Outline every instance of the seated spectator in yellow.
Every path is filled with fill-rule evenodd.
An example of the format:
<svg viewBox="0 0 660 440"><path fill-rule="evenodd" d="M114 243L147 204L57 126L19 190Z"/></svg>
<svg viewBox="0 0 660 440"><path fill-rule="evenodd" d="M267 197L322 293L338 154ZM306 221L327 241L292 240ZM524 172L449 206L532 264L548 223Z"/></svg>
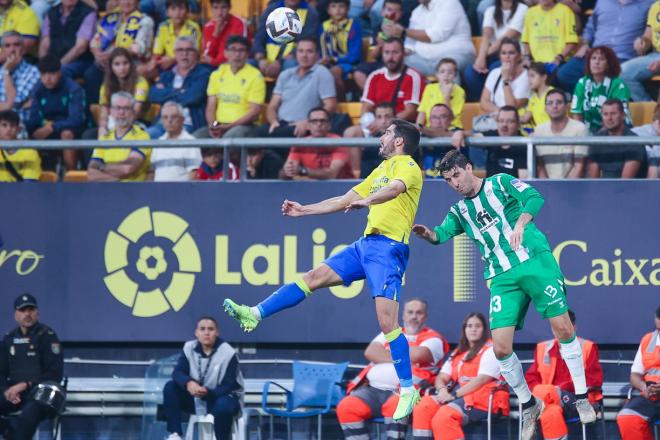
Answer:
<svg viewBox="0 0 660 440"><path fill-rule="evenodd" d="M437 104L444 104L451 108L454 118L451 122L451 127L462 129L462 123L461 119L465 102L466 93L462 87L454 82L458 74L458 68L456 62L451 58L443 58L438 63L436 70L436 78L438 82L427 85L424 90L421 101L418 108L417 123L419 127L430 127L430 113L432 108Z"/></svg>
<svg viewBox="0 0 660 440"><path fill-rule="evenodd" d="M530 93L530 97L526 108L522 113L520 120L523 125L528 124L531 129L549 121L549 116L545 108L546 97L549 91L554 88L548 84L548 76L543 63L533 62L527 70L528 81Z"/></svg>
<svg viewBox="0 0 660 440"><path fill-rule="evenodd" d="M152 49L154 24L152 18L138 10L138 0L118 0L119 7L116 11L110 12L98 21L97 30L90 44L90 49L96 62L84 72L84 85L88 103L98 103L99 90L103 80L103 73L109 69L108 61L113 49L119 47L129 50L137 62L145 62L149 57Z"/></svg>
<svg viewBox="0 0 660 440"><path fill-rule="evenodd" d="M53 55L47 55L39 60L40 82L36 87L32 95L32 104L29 110L29 115L25 123L26 128L33 139L52 139L71 140L80 136L84 126L84 92L78 84L70 78L63 77L60 60ZM77 150L69 149L63 151L64 165L67 170L73 170L77 168Z"/></svg>
<svg viewBox="0 0 660 440"><path fill-rule="evenodd" d="M88 180L100 182L133 181L146 181L148 174L151 150L146 148L127 148L123 149L95 148L88 166ZM112 95L111 102L110 115L114 122L114 127L107 134L99 136L99 140L120 140L124 141L139 140L149 140L149 135L135 122L134 99L129 93L121 91Z"/></svg>
<svg viewBox="0 0 660 440"><path fill-rule="evenodd" d="M9 182L38 181L41 174L41 160L37 151L33 149L0 149L0 182ZM12 110L4 110L0 112L0 141L12 140L16 140L19 129L20 120L17 113Z"/></svg>
<svg viewBox="0 0 660 440"><path fill-rule="evenodd" d="M187 18L189 10L187 0L167 0L166 5L167 19L159 25L154 43L153 53L149 63L146 69L149 76L154 78L158 76L159 71L163 71L168 70L173 67L176 62L174 48L177 37L182 36L189 36L195 39L195 48L201 47L201 30L199 25L193 20Z"/></svg>
<svg viewBox="0 0 660 440"><path fill-rule="evenodd" d="M359 21L348 17L348 12L350 5L350 0L329 0L327 10L330 18L322 23L320 31L321 55L321 64L325 65L334 76L338 97L343 100L345 88L344 82L353 71L361 59L362 51L362 32Z"/></svg>
<svg viewBox="0 0 660 440"><path fill-rule="evenodd" d="M134 107L135 117L138 118L146 108L146 102L148 98L149 90L149 85L148 81L137 73L136 65L131 54L127 49L121 48L116 48L111 53L109 60L109 69L105 75L105 79L100 89L100 95L99 104L101 107L101 111L98 123L99 133L103 134L107 133L108 127L108 107L110 103L110 97L114 94L121 91L129 93L134 99Z"/></svg>
<svg viewBox="0 0 660 440"><path fill-rule="evenodd" d="M29 53L37 44L39 40L39 20L34 11L27 3L22 0L0 0L0 10L2 10L2 20L0 23L0 36L8 32L12 31L16 32L23 37L22 42L25 53ZM5 63L7 53L3 50L0 54L0 64Z"/></svg>
<svg viewBox="0 0 660 440"><path fill-rule="evenodd" d="M305 147L292 147L289 152L288 157L279 175L281 179L289 180L294 179L313 179L317 180L334 179L349 179L353 178L350 162L349 147L333 147L327 148ZM322 107L316 107L309 112L307 120L310 132L309 138L340 138L340 136L330 132L330 114Z"/></svg>
<svg viewBox="0 0 660 440"><path fill-rule="evenodd" d="M265 80L258 69L247 63L250 47L249 41L245 37L233 35L228 38L225 50L229 62L220 66L216 71L212 73L208 82L207 94L206 119L209 127L203 127L194 133L196 137L246 137L251 135L259 118L264 104L266 92Z"/></svg>

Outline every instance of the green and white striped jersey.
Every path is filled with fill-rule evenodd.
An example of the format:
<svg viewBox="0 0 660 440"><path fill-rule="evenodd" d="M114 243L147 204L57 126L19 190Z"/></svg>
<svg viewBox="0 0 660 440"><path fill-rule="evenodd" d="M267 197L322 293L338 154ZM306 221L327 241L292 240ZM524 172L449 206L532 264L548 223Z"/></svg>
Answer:
<svg viewBox="0 0 660 440"><path fill-rule="evenodd" d="M515 266L542 252L550 251L550 247L544 234L531 221L525 226L522 243L519 249L514 251L510 245L509 240L519 216L525 211L535 217L545 201L538 191L528 184L507 174L497 174L483 180L482 186L478 194L471 198L466 198L453 205L441 225L434 228L439 244L446 242L455 236L466 233L478 246L486 265L484 272L485 279L491 278L510 269Z"/></svg>

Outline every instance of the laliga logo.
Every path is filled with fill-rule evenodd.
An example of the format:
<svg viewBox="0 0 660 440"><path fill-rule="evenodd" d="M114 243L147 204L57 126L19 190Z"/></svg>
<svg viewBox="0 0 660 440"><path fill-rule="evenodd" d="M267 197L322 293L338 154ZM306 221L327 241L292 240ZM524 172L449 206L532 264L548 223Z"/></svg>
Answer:
<svg viewBox="0 0 660 440"><path fill-rule="evenodd" d="M109 231L105 243L104 258L107 275L104 280L106 286L115 299L131 309L134 316L143 317L152 317L160 315L171 309L179 311L189 299L195 283L195 273L201 272L201 258L197 247L191 235L187 231L189 224L178 216L164 211L151 212L150 208L145 206L134 211L127 216L115 231Z"/></svg>

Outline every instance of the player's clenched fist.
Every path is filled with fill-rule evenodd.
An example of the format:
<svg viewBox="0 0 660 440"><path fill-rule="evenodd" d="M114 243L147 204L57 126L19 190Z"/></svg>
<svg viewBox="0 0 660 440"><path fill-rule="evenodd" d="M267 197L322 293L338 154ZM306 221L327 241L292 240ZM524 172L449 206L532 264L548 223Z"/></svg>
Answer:
<svg viewBox="0 0 660 440"><path fill-rule="evenodd" d="M283 215L288 216L296 217L297 216L301 216L305 213L303 213L302 205L299 203L294 201L284 200L281 210Z"/></svg>
<svg viewBox="0 0 660 440"><path fill-rule="evenodd" d="M431 230L431 229L424 225L419 224L415 224L412 229L413 232L420 237L432 243L437 242L437 237L435 231Z"/></svg>

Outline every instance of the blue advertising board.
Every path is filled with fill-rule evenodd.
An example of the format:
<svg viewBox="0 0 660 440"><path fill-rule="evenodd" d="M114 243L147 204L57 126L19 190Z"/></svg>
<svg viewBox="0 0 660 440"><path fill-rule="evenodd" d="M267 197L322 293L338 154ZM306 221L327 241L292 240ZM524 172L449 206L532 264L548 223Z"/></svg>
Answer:
<svg viewBox="0 0 660 440"><path fill-rule="evenodd" d="M370 292L363 282L318 291L298 307L268 319L254 333L244 334L220 309L224 297L251 304L320 263L328 255L360 237L366 221L366 211L299 218L283 217L279 211L284 198L308 203L347 192L352 182L275 183L237 184L112 184L0 185L0 195L4 208L0 220L0 284L2 288L0 326L4 330L14 326L11 310L14 296L27 291L38 297L42 321L54 327L64 341L180 341L191 336L197 317L210 314L219 320L223 336L230 341L308 343L368 342L378 330ZM578 315L579 334L602 343L636 343L652 326L653 311L660 303L660 242L657 231L660 214L660 181L538 181L534 183L547 201L536 221L547 236L566 277L569 303ZM422 297L430 303L429 324L456 341L464 315L472 311L488 312L489 296L476 246L463 237L441 246L431 246L413 236L403 298ZM458 195L441 181L426 181L416 222L438 225ZM549 327L530 309L525 329L517 335L517 342L534 342L550 336Z"/></svg>

